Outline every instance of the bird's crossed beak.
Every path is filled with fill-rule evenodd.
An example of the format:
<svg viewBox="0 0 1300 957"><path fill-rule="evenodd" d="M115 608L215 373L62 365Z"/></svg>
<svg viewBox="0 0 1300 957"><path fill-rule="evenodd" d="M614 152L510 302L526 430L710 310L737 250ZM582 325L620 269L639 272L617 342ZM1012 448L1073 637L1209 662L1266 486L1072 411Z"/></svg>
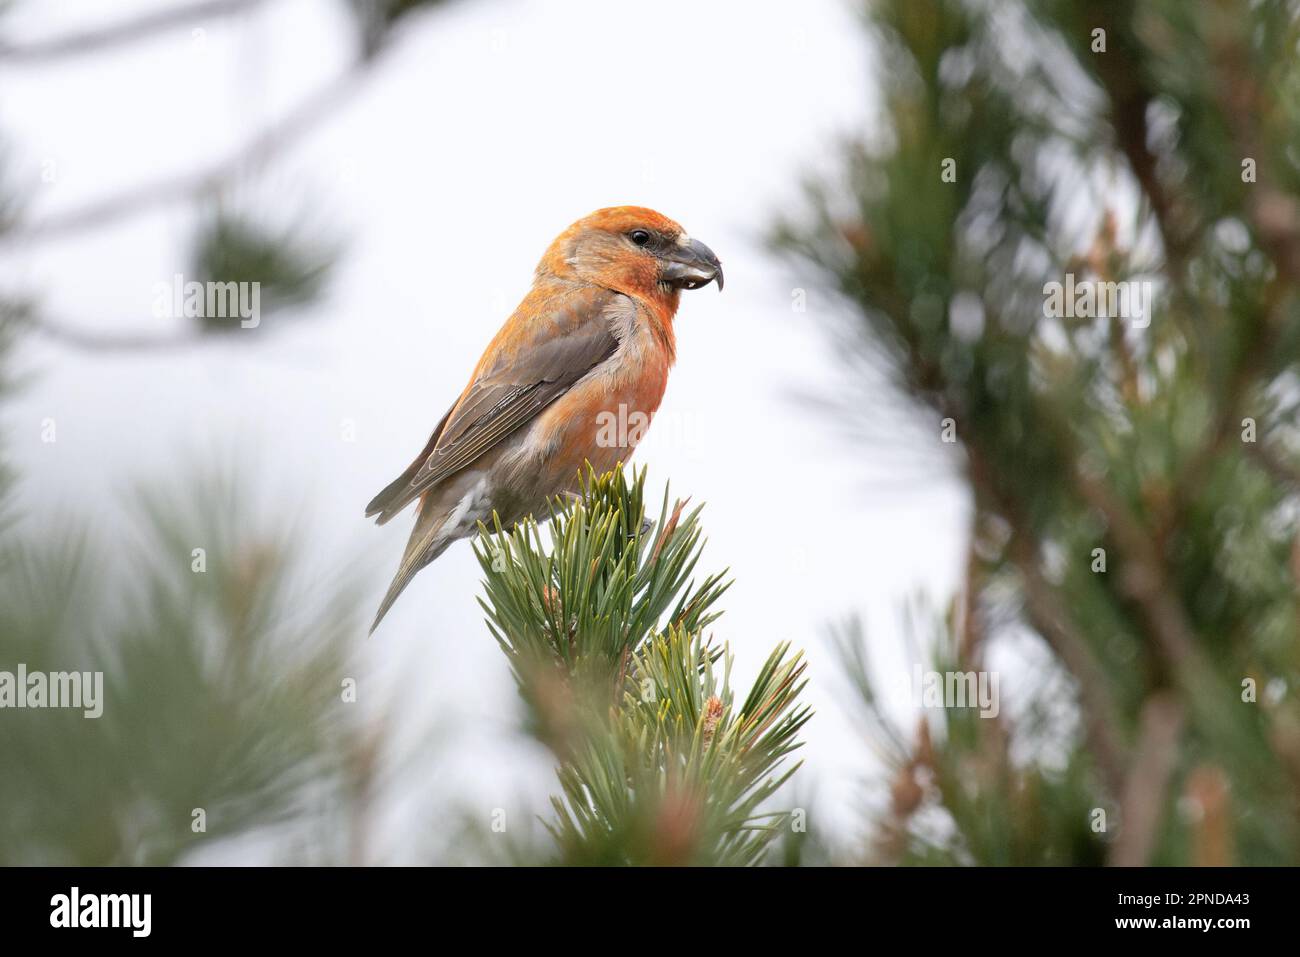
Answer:
<svg viewBox="0 0 1300 957"><path fill-rule="evenodd" d="M692 238L687 243L677 245L663 256L664 264L661 275L662 281L677 288L696 289L716 280L719 290L723 289L724 277L719 259L708 246Z"/></svg>

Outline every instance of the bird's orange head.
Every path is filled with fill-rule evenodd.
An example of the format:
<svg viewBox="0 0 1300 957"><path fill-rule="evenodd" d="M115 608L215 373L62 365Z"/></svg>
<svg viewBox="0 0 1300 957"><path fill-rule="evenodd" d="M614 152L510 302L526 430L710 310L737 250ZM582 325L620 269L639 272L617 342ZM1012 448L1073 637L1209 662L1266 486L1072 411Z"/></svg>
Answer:
<svg viewBox="0 0 1300 957"><path fill-rule="evenodd" d="M538 266L538 277L553 276L587 282L668 307L670 313L675 310L679 289L696 289L716 280L720 290L724 284L720 261L706 245L689 237L678 223L653 210L632 205L600 209L569 226L550 246Z"/></svg>

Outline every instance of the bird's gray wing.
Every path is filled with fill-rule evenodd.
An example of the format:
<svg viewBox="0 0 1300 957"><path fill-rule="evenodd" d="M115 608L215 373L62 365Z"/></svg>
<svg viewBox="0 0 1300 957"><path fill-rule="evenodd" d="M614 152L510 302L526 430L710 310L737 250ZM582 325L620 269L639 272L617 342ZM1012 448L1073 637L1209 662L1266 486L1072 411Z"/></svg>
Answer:
<svg viewBox="0 0 1300 957"><path fill-rule="evenodd" d="M631 307L626 297L607 289L592 287L553 297L553 306L528 319L530 329L521 343L515 347L491 346L478 374L439 424L418 458L367 506L366 517L377 515L381 525L430 488L469 465L527 423L617 350L619 342L614 332L616 313Z"/></svg>

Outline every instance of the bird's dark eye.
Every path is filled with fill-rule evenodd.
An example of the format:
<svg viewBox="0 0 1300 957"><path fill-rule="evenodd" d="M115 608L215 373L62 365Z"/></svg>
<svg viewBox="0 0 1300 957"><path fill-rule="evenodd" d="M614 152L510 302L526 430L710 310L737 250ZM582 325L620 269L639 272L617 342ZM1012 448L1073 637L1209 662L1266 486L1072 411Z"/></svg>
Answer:
<svg viewBox="0 0 1300 957"><path fill-rule="evenodd" d="M628 235L629 239L638 247L643 247L649 244L651 236L648 231L641 229L632 230Z"/></svg>

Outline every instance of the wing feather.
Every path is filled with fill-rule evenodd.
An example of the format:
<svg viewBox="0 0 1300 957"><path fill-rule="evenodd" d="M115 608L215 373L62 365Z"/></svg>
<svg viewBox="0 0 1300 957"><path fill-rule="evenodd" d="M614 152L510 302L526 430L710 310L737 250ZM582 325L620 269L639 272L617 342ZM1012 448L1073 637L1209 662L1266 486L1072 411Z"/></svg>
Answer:
<svg viewBox="0 0 1300 957"><path fill-rule="evenodd" d="M366 516L379 515L380 525L431 488L477 460L529 421L617 351L619 341L614 331L613 311L627 308L624 296L602 288L553 297L556 301L529 322L534 332L523 346L508 353L497 348L498 359L482 365L480 374L446 415L415 462L368 505Z"/></svg>

